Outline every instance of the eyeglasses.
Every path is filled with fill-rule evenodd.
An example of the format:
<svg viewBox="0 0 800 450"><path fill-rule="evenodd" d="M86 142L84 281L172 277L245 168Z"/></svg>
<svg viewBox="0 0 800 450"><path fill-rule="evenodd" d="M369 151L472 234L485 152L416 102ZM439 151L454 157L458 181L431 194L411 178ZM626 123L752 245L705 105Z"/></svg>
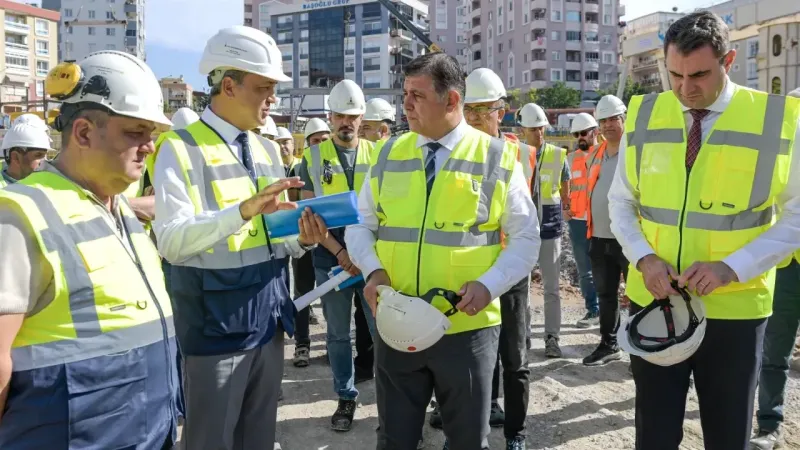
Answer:
<svg viewBox="0 0 800 450"><path fill-rule="evenodd" d="M579 136L581 137L585 137L595 129L593 127L592 129L584 130L580 132L576 132L572 133L573 137L578 138Z"/></svg>
<svg viewBox="0 0 800 450"><path fill-rule="evenodd" d="M504 107L492 107L482 106L476 107L464 106L464 114L474 114L480 116L484 116L496 111L504 109Z"/></svg>

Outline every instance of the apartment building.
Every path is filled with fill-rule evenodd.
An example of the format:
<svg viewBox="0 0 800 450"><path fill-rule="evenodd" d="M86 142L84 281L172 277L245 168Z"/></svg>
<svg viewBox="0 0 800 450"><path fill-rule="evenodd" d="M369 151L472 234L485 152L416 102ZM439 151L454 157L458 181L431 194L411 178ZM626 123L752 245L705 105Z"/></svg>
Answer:
<svg viewBox="0 0 800 450"><path fill-rule="evenodd" d="M0 49L5 57L0 62L0 117L14 112L25 111L44 111L46 107L45 102L44 81L50 69L57 64L57 26L59 19L59 13L7 0L0 0L0 20L3 25L1 29Z"/></svg>
<svg viewBox="0 0 800 450"><path fill-rule="evenodd" d="M284 5L291 4L293 0L244 0L244 25L260 29L266 33L271 34L272 28L271 15L270 10L273 5Z"/></svg>
<svg viewBox="0 0 800 450"><path fill-rule="evenodd" d="M731 46L738 51L736 60L729 74L731 80L738 84L760 90L784 95L800 85L800 3L781 0L733 0L707 8L722 18L730 29ZM657 92L669 89L669 82L664 62L663 46L665 33L671 23L684 14L660 12L630 21L626 25L622 43L623 55L630 77Z"/></svg>
<svg viewBox="0 0 800 450"><path fill-rule="evenodd" d="M556 82L565 82L568 86L585 92L587 97L592 97L591 92L611 86L618 78L618 38L620 17L626 13L619 0L467 0L461 2L450 0L436 0L431 3L431 16L436 18L430 37L449 53L460 56L466 61L465 69L469 71L479 67L489 67L501 76L508 89L545 88ZM464 38L459 38L458 27L450 24L454 21L466 20Z"/></svg>
<svg viewBox="0 0 800 450"><path fill-rule="evenodd" d="M141 59L145 59L145 32L144 28L145 0L41 0L43 8L60 12L61 17L59 31L59 59L79 60L96 51L103 50L114 50L127 52Z"/></svg>
<svg viewBox="0 0 800 450"><path fill-rule="evenodd" d="M402 67L414 57L425 51L425 46L378 2L371 0L278 1L274 0L253 5L258 0L252 0L253 15L251 25L271 33L282 53L285 72L294 78L292 82L278 84L278 93L284 107L310 114L323 112L327 109L325 96L307 95L300 107L300 98L287 102L291 89L314 88L328 88L344 78L353 80L366 89L402 89ZM427 5L417 0L394 1L396 8L422 30L427 32ZM384 96L391 102L397 104L396 97Z"/></svg>
<svg viewBox="0 0 800 450"><path fill-rule="evenodd" d="M193 104L193 91L192 86L185 81L182 75L178 77L165 77L159 80L165 105L165 109L169 112L173 112L180 108L185 107L191 108Z"/></svg>

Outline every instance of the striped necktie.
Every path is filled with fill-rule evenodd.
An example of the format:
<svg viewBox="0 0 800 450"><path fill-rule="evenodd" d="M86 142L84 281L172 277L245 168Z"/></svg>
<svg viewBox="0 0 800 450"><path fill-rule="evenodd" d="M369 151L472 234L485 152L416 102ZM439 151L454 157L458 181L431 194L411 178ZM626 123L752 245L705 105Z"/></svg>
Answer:
<svg viewBox="0 0 800 450"><path fill-rule="evenodd" d="M436 174L435 168L436 156L436 152L443 146L437 142L433 142L425 145L428 150L426 155L425 164L425 170L427 189L427 195L429 196L432 190L432 189Z"/></svg>

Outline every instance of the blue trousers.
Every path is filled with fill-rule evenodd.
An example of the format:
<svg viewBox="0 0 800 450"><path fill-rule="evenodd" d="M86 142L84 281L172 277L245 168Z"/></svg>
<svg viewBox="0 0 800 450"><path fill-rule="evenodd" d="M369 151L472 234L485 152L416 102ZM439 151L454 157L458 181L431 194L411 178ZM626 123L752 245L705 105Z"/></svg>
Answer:
<svg viewBox="0 0 800 450"><path fill-rule="evenodd" d="M567 222L569 227L569 234L578 271L579 279L579 283L582 295L585 300L586 311L595 314L599 313L599 308L598 301L594 285L590 260L589 255L589 248L587 236L587 222L583 220L572 219Z"/></svg>

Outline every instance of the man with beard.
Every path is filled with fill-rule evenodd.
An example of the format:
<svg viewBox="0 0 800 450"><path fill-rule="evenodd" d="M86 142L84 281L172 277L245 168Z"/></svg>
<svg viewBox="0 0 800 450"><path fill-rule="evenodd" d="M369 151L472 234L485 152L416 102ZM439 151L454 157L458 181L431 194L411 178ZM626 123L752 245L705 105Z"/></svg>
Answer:
<svg viewBox="0 0 800 450"><path fill-rule="evenodd" d="M593 148L586 159L587 181L586 187L587 197L586 220L587 233L582 236L589 239L588 248L594 282L599 300L599 320L601 336L601 343L592 353L583 360L583 364L589 366L603 365L622 357L617 342L616 335L619 324L619 302L618 293L621 276L627 277L628 263L619 244L611 231L608 204L608 194L616 171L620 141L624 132L626 107L620 99L610 94L601 98L597 105L595 114L600 126L600 131L605 139L602 144Z"/></svg>
<svg viewBox="0 0 800 450"><path fill-rule="evenodd" d="M310 147L297 171L303 182L302 198L307 199L351 191L360 191L369 166L373 144L365 139L360 139L356 136L367 106L360 86L351 80L343 80L332 88L328 103L331 110L330 121L333 128L332 139ZM337 431L350 431L357 404L356 399L359 393L355 386L354 367L350 334L350 328L354 294L361 302L366 302L363 293L364 282L362 282L338 291L332 291L322 297L323 313L327 323L327 348L334 381L334 390L339 398L338 406L331 419L331 428ZM328 238L312 253L317 285L327 282L331 268L338 265L355 276L361 273L351 260L345 245L344 232L343 228L330 231ZM374 316L364 312L370 331L374 333ZM370 311L364 303L363 311Z"/></svg>
<svg viewBox="0 0 800 450"><path fill-rule="evenodd" d="M570 186L570 201L568 205L564 205L563 212L569 228L569 234L578 271L581 292L585 301L586 315L575 325L579 328L588 328L599 324L599 317L597 297L594 286L589 258L586 220L587 208L587 156L597 146L598 126L594 118L586 113L579 113L573 120L571 127L572 134L578 141L578 149L568 155L568 162L571 169Z"/></svg>

